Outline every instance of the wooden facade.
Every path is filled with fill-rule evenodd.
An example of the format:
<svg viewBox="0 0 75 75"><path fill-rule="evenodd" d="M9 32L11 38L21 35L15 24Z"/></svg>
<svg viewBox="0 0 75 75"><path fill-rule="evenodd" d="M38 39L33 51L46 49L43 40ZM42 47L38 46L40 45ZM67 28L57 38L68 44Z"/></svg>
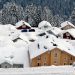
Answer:
<svg viewBox="0 0 75 75"><path fill-rule="evenodd" d="M67 32L63 34L63 38L66 39L68 39L75 40L75 38L68 32Z"/></svg>
<svg viewBox="0 0 75 75"><path fill-rule="evenodd" d="M23 25L21 26L16 28L20 30L23 29L31 29L31 28L25 25Z"/></svg>
<svg viewBox="0 0 75 75"><path fill-rule="evenodd" d="M48 51L36 57L31 60L31 67L43 66L47 66L56 65L56 66L63 65L72 65L73 62L75 62L75 57L57 48L52 49L54 50Z"/></svg>
<svg viewBox="0 0 75 75"><path fill-rule="evenodd" d="M18 29L31 29L31 27L27 26L23 21L23 24L20 26L16 28Z"/></svg>
<svg viewBox="0 0 75 75"><path fill-rule="evenodd" d="M74 28L74 27L70 25L65 25L67 26L60 28L63 30L71 29Z"/></svg>

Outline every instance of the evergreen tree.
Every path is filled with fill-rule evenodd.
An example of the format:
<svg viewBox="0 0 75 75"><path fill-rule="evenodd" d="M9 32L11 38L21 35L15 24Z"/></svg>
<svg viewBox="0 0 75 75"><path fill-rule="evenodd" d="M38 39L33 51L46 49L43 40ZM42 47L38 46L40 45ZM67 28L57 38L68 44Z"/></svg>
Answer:
<svg viewBox="0 0 75 75"><path fill-rule="evenodd" d="M73 11L72 12L72 13L70 17L70 21L75 25L75 7Z"/></svg>
<svg viewBox="0 0 75 75"><path fill-rule="evenodd" d="M2 10L2 23L5 24L9 24L7 23L14 24L20 20L24 18L24 12L22 7L18 5L17 5L14 3L9 3L9 2L5 4Z"/></svg>

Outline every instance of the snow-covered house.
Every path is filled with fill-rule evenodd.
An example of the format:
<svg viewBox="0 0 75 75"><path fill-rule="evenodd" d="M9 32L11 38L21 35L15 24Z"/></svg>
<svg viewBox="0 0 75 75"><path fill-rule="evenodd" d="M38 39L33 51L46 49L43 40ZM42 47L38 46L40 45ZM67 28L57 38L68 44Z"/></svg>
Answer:
<svg viewBox="0 0 75 75"><path fill-rule="evenodd" d="M30 66L29 65L29 61L28 63L29 59L28 58L27 48L26 45L24 49L24 47L21 47L17 46L19 47L14 46L16 47L13 46L9 47L11 46L8 46L4 47L0 47L0 68L22 68Z"/></svg>
<svg viewBox="0 0 75 75"><path fill-rule="evenodd" d="M22 20L17 23L16 24L16 28L20 30L23 29L31 29L31 28L30 24Z"/></svg>
<svg viewBox="0 0 75 75"><path fill-rule="evenodd" d="M75 40L75 29L70 29L62 31L59 35L64 39L66 39Z"/></svg>
<svg viewBox="0 0 75 75"><path fill-rule="evenodd" d="M38 28L43 30L47 30L51 28L52 27L50 23L46 21L43 21L39 23Z"/></svg>
<svg viewBox="0 0 75 75"><path fill-rule="evenodd" d="M20 68L29 67L29 63L28 50L28 46L27 42L21 39L16 40L18 41L13 42L10 37L8 37L0 36L0 68ZM14 37L14 39L15 39L15 38Z"/></svg>
<svg viewBox="0 0 75 75"><path fill-rule="evenodd" d="M61 24L61 29L63 30L72 29L70 28L75 28L75 27L71 22L67 21L66 21L62 23Z"/></svg>
<svg viewBox="0 0 75 75"><path fill-rule="evenodd" d="M56 27L53 27L45 32L49 33L47 34L51 34L57 37L59 37L59 33L63 32L62 31L60 28Z"/></svg>
<svg viewBox="0 0 75 75"><path fill-rule="evenodd" d="M30 61L32 67L40 66L44 66L57 65L72 65L73 62L75 62L75 50L73 46L68 42L65 41L61 39L56 39L50 40L52 39L45 39L47 40L43 39L41 41L37 41L30 45L29 47Z"/></svg>

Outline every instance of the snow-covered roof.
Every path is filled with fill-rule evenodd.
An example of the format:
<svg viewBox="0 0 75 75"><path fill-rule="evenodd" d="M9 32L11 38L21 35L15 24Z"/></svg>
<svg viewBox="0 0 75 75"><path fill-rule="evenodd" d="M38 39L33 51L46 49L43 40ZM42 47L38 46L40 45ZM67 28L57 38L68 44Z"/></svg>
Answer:
<svg viewBox="0 0 75 75"><path fill-rule="evenodd" d="M51 28L52 27L50 23L46 21L43 21L39 23L38 28L42 29L46 29ZM47 25L47 28L46 27Z"/></svg>
<svg viewBox="0 0 75 75"><path fill-rule="evenodd" d="M69 25L75 28L75 27L71 22L67 21L66 21L62 23L61 22L61 26L62 28L68 25Z"/></svg>
<svg viewBox="0 0 75 75"><path fill-rule="evenodd" d="M49 31L53 33L55 35L57 35L63 31L59 28L57 27L53 27L50 29L46 31L49 33Z"/></svg>
<svg viewBox="0 0 75 75"><path fill-rule="evenodd" d="M10 34L18 30L14 27L16 26L12 26L11 24L6 24L8 25L0 25L0 36L10 36Z"/></svg>
<svg viewBox="0 0 75 75"><path fill-rule="evenodd" d="M26 49L21 47L20 49L20 47L18 48L11 46L13 47L0 47L0 64L4 62L9 62L7 63L11 62L12 64L16 63L14 64L24 64L25 62L25 57L26 59L25 55L25 51ZM3 60L3 61L2 62L2 60Z"/></svg>
<svg viewBox="0 0 75 75"><path fill-rule="evenodd" d="M22 26L24 24L29 27L31 27L30 24L22 20L16 23L16 28Z"/></svg>
<svg viewBox="0 0 75 75"><path fill-rule="evenodd" d="M66 40L54 38L52 39L48 38L50 39L42 39L38 41L35 42L29 46L30 59L34 58L47 51L49 51L55 48L59 48L59 49L68 53L74 56L75 56L75 52L74 48L70 43L65 41ZM53 43L57 45L58 46L53 46ZM39 43L39 47L38 49L38 45ZM43 40L44 40L44 41L43 42Z"/></svg>
<svg viewBox="0 0 75 75"><path fill-rule="evenodd" d="M75 29L70 29L62 31L62 34L68 32L71 36L75 38Z"/></svg>

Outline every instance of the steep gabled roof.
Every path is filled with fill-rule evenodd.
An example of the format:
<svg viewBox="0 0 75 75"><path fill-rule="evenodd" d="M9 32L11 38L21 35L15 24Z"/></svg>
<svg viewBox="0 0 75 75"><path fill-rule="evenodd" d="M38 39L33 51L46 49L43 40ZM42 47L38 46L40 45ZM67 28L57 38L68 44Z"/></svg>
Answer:
<svg viewBox="0 0 75 75"><path fill-rule="evenodd" d="M51 27L52 27L50 23L46 21L43 21L39 23L38 28L42 29L42 28L46 26Z"/></svg>
<svg viewBox="0 0 75 75"><path fill-rule="evenodd" d="M61 24L61 28L65 27L65 26L69 25L75 28L75 26L71 23L72 22L66 21L62 23Z"/></svg>
<svg viewBox="0 0 75 75"><path fill-rule="evenodd" d="M37 41L30 45L29 47L30 59L32 59L42 54L47 51L50 51L55 48L58 48L62 51L64 51L74 56L75 56L75 50L73 46L68 42L64 41L66 40L60 39L42 39L39 41ZM38 49L38 45L39 43L39 47ZM44 41L43 42L43 40L44 40Z"/></svg>
<svg viewBox="0 0 75 75"><path fill-rule="evenodd" d="M62 35L63 34L68 32L71 36L75 38L75 29L70 29L62 31Z"/></svg>
<svg viewBox="0 0 75 75"><path fill-rule="evenodd" d="M30 24L22 20L16 23L16 28L22 26L24 24L29 27L31 28Z"/></svg>

